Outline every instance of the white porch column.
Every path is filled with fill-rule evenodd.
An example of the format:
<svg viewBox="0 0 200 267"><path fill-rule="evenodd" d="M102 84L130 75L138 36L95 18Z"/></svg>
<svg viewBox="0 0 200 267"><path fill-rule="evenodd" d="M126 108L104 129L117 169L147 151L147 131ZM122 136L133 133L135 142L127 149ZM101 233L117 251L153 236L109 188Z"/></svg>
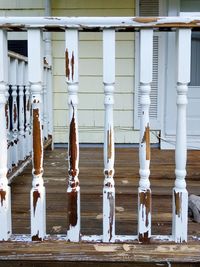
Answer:
<svg viewBox="0 0 200 267"><path fill-rule="evenodd" d="M182 242L187 241L187 235L188 213L188 193L186 189L186 183L185 179L186 173L187 147L186 119L187 94L188 88L188 84L190 81L190 71L191 49L191 29L178 29L177 32L177 113L176 136L176 147L175 156L176 166L175 173L176 175L175 186L173 189L173 237L175 242Z"/></svg>
<svg viewBox="0 0 200 267"><path fill-rule="evenodd" d="M78 84L79 80L78 73L78 30L72 29L67 29L65 33L66 47L65 54L66 66L66 80L68 87L68 94L69 116L69 131L68 154L68 176L69 174L67 191L68 197L68 226L67 237L69 241L78 242L80 238L80 189L78 176L79 172L79 148L78 127L77 108L78 102L78 98L77 94L78 90Z"/></svg>
<svg viewBox="0 0 200 267"><path fill-rule="evenodd" d="M104 132L104 175L105 175L103 191L103 242L115 242L115 186L113 177L114 175L114 158L115 154L114 147L114 140L113 117L113 112L114 98L113 98L115 78L115 30L111 29L104 29L103 32L103 72L104 92L105 96L104 101L105 109Z"/></svg>
<svg viewBox="0 0 200 267"><path fill-rule="evenodd" d="M0 241L6 240L10 237L11 233L11 196L10 187L8 186L7 175L7 138L6 115L6 95L8 79L8 61L7 36L7 32L1 29L0 30L0 130L0 150L1 148L0 156Z"/></svg>
<svg viewBox="0 0 200 267"><path fill-rule="evenodd" d="M140 178L138 192L138 237L139 241L144 243L149 242L151 235L151 193L149 177L150 173L150 135L149 114L150 98L150 94L152 78L153 42L153 29L141 29L140 32L140 83L141 97L140 102L141 106L140 131L139 159L140 165L140 171L139 169Z"/></svg>
<svg viewBox="0 0 200 267"><path fill-rule="evenodd" d="M32 187L30 195L31 201L31 235L33 241L41 241L45 237L46 233L46 208L45 189L43 181L43 148L41 111L42 109L42 96L43 74L43 60L42 31L39 29L28 29L28 74L30 85L32 97L32 106L33 135L33 151L32 155L33 159L33 171L32 169L33 178Z"/></svg>

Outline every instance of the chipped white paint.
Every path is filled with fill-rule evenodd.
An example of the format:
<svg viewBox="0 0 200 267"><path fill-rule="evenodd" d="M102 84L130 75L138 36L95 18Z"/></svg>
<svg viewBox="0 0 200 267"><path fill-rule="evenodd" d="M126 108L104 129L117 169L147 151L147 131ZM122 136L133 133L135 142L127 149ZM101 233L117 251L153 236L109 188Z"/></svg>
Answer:
<svg viewBox="0 0 200 267"><path fill-rule="evenodd" d="M150 94L152 78L153 42L153 29L145 29L140 31L140 85L141 97L140 102L141 106L140 125L140 136L139 153L140 171L139 169L140 178L138 192L138 235L141 240L150 238L151 234L151 209L150 205L151 199L151 193L149 177L150 173L150 156L149 119Z"/></svg>
<svg viewBox="0 0 200 267"><path fill-rule="evenodd" d="M43 147L41 117L42 94L43 72L43 58L42 35L42 31L38 29L29 29L28 32L28 56L29 54L28 63L28 76L31 88L32 99L33 119L33 150L32 154L33 162L33 168L32 172L33 176L32 187L30 194L31 216L31 235L33 240L41 240L45 238L46 232L46 203L44 182L42 177L43 173Z"/></svg>
<svg viewBox="0 0 200 267"><path fill-rule="evenodd" d="M172 230L175 243L176 242L182 242L187 241L187 234L188 212L188 193L186 189L186 183L185 179L186 173L187 147L186 119L187 94L188 88L188 84L190 81L190 71L191 49L191 29L178 29L177 32L177 97L177 114L176 137L176 147L175 156L176 166L175 173L176 175L175 186L173 189L173 228Z"/></svg>
<svg viewBox="0 0 200 267"><path fill-rule="evenodd" d="M23 61L19 61L18 66L18 72L19 98L19 160L24 160L26 156L25 145L26 145L25 134L24 121L25 123L24 110L24 82L25 66L25 62Z"/></svg>
<svg viewBox="0 0 200 267"><path fill-rule="evenodd" d="M69 222L67 234L68 240L75 242L78 242L80 239L80 189L78 176L79 172L79 149L78 126L78 116L77 112L78 98L77 92L78 92L78 39L79 35L77 30L69 29L65 33L65 38L66 44L65 57L66 63L65 68L66 74L66 80L68 87L68 94L69 116L69 132L68 155L68 160L69 164L68 171L69 176L68 181L68 186L67 190L68 196L68 216Z"/></svg>
<svg viewBox="0 0 200 267"><path fill-rule="evenodd" d="M0 225L1 223L0 230L0 241L4 240L8 240L11 234L11 196L10 187L8 186L7 173L7 140L6 117L5 111L6 99L6 94L8 79L8 73L7 40L7 34L5 30L0 30L0 129L1 127L0 134L0 147L1 151L0 156Z"/></svg>
<svg viewBox="0 0 200 267"><path fill-rule="evenodd" d="M107 29L103 31L103 73L104 91L105 97L104 101L105 109L104 132L104 175L105 175L103 191L103 242L115 242L115 185L113 177L114 175L114 159L115 155L114 146L114 139L113 116L113 111L114 99L113 95L114 91L115 75L115 30Z"/></svg>
<svg viewBox="0 0 200 267"><path fill-rule="evenodd" d="M100 244L94 244L94 249L99 252L115 252L118 248L119 247L115 246L104 244L106 245Z"/></svg>
<svg viewBox="0 0 200 267"><path fill-rule="evenodd" d="M44 17L0 17L0 27L4 27L4 26L9 24L9 28L12 27L19 27L23 29L30 28L51 28L55 29L55 26L63 28L85 29L100 28L112 28L114 27L124 29L127 27L130 29L133 28L156 28L170 27L174 28L178 27L187 28L196 27L200 27L200 17L183 17L151 17L147 18L133 17L48 17L50 18Z"/></svg>
<svg viewBox="0 0 200 267"><path fill-rule="evenodd" d="M17 73L18 65L18 60L15 58L10 58L9 84L11 85L12 107L12 140L11 144L12 148L12 163L15 167L18 163L19 158L18 147L18 123L18 112L17 93L17 89L18 77Z"/></svg>

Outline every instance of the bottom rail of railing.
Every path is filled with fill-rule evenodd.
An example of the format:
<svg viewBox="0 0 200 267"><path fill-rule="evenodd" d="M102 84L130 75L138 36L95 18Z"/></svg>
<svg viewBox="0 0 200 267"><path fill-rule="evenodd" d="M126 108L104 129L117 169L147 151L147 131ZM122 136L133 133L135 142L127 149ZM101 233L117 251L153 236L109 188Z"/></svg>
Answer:
<svg viewBox="0 0 200 267"><path fill-rule="evenodd" d="M116 235L114 241L108 243L130 243L139 244L138 237L137 235ZM152 235L149 243L151 244L160 243L174 243L173 240L173 236L171 235ZM82 235L79 243L105 243L107 242L103 242L103 235ZM12 234L8 241L15 242L36 242L31 240L31 236L30 234ZM66 234L62 234L52 235L47 234L44 239L43 241L65 241L68 243L75 243L69 241L67 236ZM192 235L188 236L188 243L189 243L193 241L200 241L200 236L195 236ZM39 241L35 241L37 242L39 242Z"/></svg>

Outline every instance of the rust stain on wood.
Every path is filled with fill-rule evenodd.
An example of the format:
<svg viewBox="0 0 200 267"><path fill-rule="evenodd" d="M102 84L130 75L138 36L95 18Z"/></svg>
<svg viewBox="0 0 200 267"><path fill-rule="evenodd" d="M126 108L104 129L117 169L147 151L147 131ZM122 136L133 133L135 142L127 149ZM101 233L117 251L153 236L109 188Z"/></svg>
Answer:
<svg viewBox="0 0 200 267"><path fill-rule="evenodd" d="M48 65L48 63L46 57L44 57L43 60L44 64Z"/></svg>
<svg viewBox="0 0 200 267"><path fill-rule="evenodd" d="M39 230L37 234L37 235L32 236L32 241L42 241L42 238L39 237Z"/></svg>
<svg viewBox="0 0 200 267"><path fill-rule="evenodd" d="M17 108L15 103L14 106L14 112L13 110L14 116L14 123L16 123L17 119Z"/></svg>
<svg viewBox="0 0 200 267"><path fill-rule="evenodd" d="M112 148L112 133L111 126L110 128L107 132L107 163L112 157L112 151L113 153Z"/></svg>
<svg viewBox="0 0 200 267"><path fill-rule="evenodd" d="M76 226L78 218L77 211L77 191L72 191L68 193L68 231L70 228L70 226Z"/></svg>
<svg viewBox="0 0 200 267"><path fill-rule="evenodd" d="M154 17L137 17L132 20L139 23L146 23L157 22L158 20L158 18Z"/></svg>
<svg viewBox="0 0 200 267"><path fill-rule="evenodd" d="M149 232L148 231L144 233L139 233L139 238L138 236L139 242L140 242L144 244L149 244L150 242Z"/></svg>
<svg viewBox="0 0 200 267"><path fill-rule="evenodd" d="M39 109L33 109L33 150L34 154L33 157L34 169L34 173L35 175L39 175L41 173L42 169L41 170L42 160L42 151L41 136L41 132L39 116Z"/></svg>
<svg viewBox="0 0 200 267"><path fill-rule="evenodd" d="M71 64L72 74L72 80L74 80L74 69L75 63L74 56L74 52L72 52Z"/></svg>
<svg viewBox="0 0 200 267"><path fill-rule="evenodd" d="M77 174L76 166L77 156L77 147L76 130L75 113L73 104L71 103L73 109L73 113L70 125L69 142L69 175L73 177L75 177Z"/></svg>
<svg viewBox="0 0 200 267"><path fill-rule="evenodd" d="M38 198L40 198L40 194L38 190L35 190L33 193L33 202L34 214L35 216L35 211L37 204Z"/></svg>
<svg viewBox="0 0 200 267"><path fill-rule="evenodd" d="M151 194L150 190L146 190L146 192L140 192L139 195L140 201L140 205L142 205L142 209L146 208L145 209L145 216L146 220L145 222L145 226L148 227L149 223L148 216L150 212L151 214ZM144 217L144 212L143 215Z"/></svg>
<svg viewBox="0 0 200 267"><path fill-rule="evenodd" d="M113 173L113 170L105 170L104 173L107 177L111 177Z"/></svg>
<svg viewBox="0 0 200 267"><path fill-rule="evenodd" d="M142 139L142 143L146 143L146 160L150 160L150 131L149 122L145 128L145 130L144 135Z"/></svg>
<svg viewBox="0 0 200 267"><path fill-rule="evenodd" d="M178 215L179 218L181 214L181 201L182 193L180 192L176 193L174 190L174 194L175 206L175 211L176 215Z"/></svg>
<svg viewBox="0 0 200 267"><path fill-rule="evenodd" d="M108 195L107 196L109 200L110 209L109 224L110 228L109 226L110 236L109 241L111 241L112 237L113 224L114 220L114 206L115 208L114 202L114 198L112 192L108 192Z"/></svg>
<svg viewBox="0 0 200 267"><path fill-rule="evenodd" d="M3 206L3 201L7 200L6 199L6 191L2 190L0 190L1 206Z"/></svg>
<svg viewBox="0 0 200 267"><path fill-rule="evenodd" d="M69 62L69 54L67 49L66 48L65 55L65 74L69 81L70 77L70 73Z"/></svg>

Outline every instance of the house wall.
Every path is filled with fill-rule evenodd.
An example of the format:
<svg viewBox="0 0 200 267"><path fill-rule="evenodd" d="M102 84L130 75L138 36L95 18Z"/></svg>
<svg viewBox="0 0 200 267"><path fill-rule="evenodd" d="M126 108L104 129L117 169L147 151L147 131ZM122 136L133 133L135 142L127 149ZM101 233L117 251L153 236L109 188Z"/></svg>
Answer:
<svg viewBox="0 0 200 267"><path fill-rule="evenodd" d="M90 143L103 143L104 107L104 99L102 77L103 70L102 67L102 33L80 33L79 58L80 56L79 67L80 82L79 87L79 132L80 142ZM134 33L116 33L116 86L114 112L115 136L115 141L119 143L138 142L137 133L133 131L133 119L134 67ZM65 69L64 62L64 33L53 33L53 56L54 92L54 120L55 142L67 142L68 131L67 90L64 74ZM80 1L52 1L52 16L134 16L135 12L135 5L134 0L117 1L111 0L100 0L92 1L88 0Z"/></svg>
<svg viewBox="0 0 200 267"><path fill-rule="evenodd" d="M80 38L79 55L80 59L79 66L80 83L79 92L79 122L80 142L89 143L95 142L99 143L103 143L104 105L104 100L102 76L102 33L80 33ZM138 143L138 132L133 130L134 100L134 67L135 63L134 46L134 33L116 33L116 85L114 110L115 140L118 143ZM65 48L64 39L64 33L52 33L53 57L54 114L54 141L57 143L63 143L67 142L68 134L68 122L67 89L64 74L65 70L64 61ZM126 0L122 1L116 0L97 0L93 1L87 0L68 1L62 0L52 0L52 16L135 16L135 0ZM1 0L0 11L0 15L13 16L43 16L44 12L45 0ZM21 35L17 34L8 35L10 39L25 39L27 34L23 33Z"/></svg>

